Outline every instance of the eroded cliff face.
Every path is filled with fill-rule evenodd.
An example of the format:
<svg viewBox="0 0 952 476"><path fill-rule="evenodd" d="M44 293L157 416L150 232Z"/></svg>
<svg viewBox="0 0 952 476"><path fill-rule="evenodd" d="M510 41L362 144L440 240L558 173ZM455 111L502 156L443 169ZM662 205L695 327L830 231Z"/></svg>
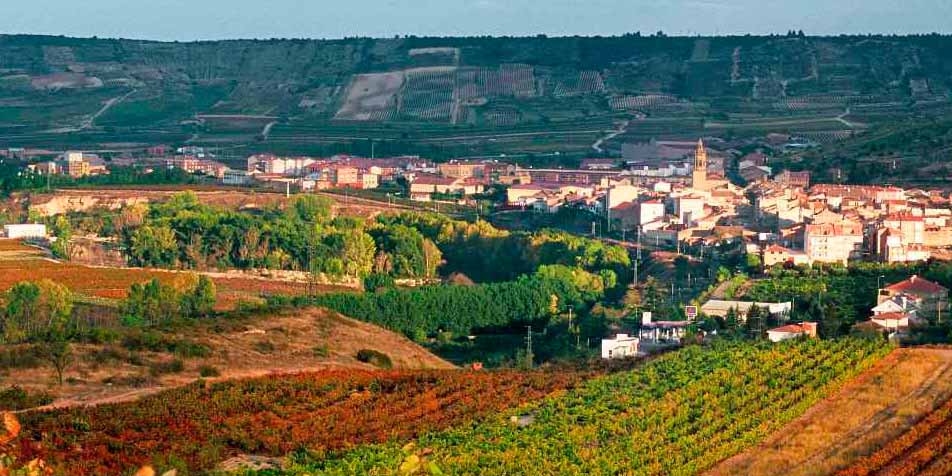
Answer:
<svg viewBox="0 0 952 476"><path fill-rule="evenodd" d="M99 191L79 191L75 192L58 192L52 195L38 196L32 200L28 210L33 213L45 217L72 212L82 212L91 210L95 208L102 209L117 210L126 206L148 203L156 198L145 195L122 195Z"/></svg>

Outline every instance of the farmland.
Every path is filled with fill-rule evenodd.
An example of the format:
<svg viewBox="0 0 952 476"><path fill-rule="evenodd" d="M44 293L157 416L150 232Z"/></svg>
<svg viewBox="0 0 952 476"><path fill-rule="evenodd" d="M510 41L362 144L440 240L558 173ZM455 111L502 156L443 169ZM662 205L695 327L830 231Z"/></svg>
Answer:
<svg viewBox="0 0 952 476"><path fill-rule="evenodd" d="M0 240L2 248L0 252L0 291L5 291L18 282L50 279L66 286L74 292L100 303L109 303L124 298L131 285L156 278L169 283L174 282L179 273L167 271L133 268L92 267L47 259L36 249L7 240ZM258 301L263 294L284 294L289 295L302 294L305 290L304 283L228 275L219 275L213 279L219 288L219 300L217 305L218 309L232 309L241 301ZM328 291L341 288L327 287Z"/></svg>
<svg viewBox="0 0 952 476"><path fill-rule="evenodd" d="M398 474L401 462L414 461L432 465L449 474L695 474L759 442L866 369L889 351L885 346L869 341L844 340L823 342L807 341L788 343L779 346L720 344L708 349L691 347L658 359L636 370L593 379L574 391L522 407L481 424L423 436L412 446L392 444L364 446L335 459L309 461L291 470L287 474ZM426 449L417 454L415 448Z"/></svg>
<svg viewBox="0 0 952 476"><path fill-rule="evenodd" d="M513 38L422 38L252 41L176 43L27 36L0 36L0 53L7 76L0 83L0 145L44 147L136 148L150 144L188 141L196 145L222 145L289 153L363 153L368 140L398 140L388 145L392 154L414 153L437 156L583 151L582 145L568 147L558 142L509 141L508 148L486 141L460 148L434 147L422 129L403 138L401 128L425 128L445 136L461 135L465 127L492 129L526 125L541 130L570 127L579 132L590 118L630 119L644 115L673 122L673 127L655 131L646 138L679 138L698 121L714 120L705 133L761 134L765 132L831 133L830 140L896 119L940 114L949 110L948 36L862 37L751 36L703 38L630 35L617 37ZM274 135L262 136L263 125L274 121ZM340 135L342 125L354 132ZM95 116L111 100L112 106ZM825 120L810 120L815 113Z"/></svg>
<svg viewBox="0 0 952 476"><path fill-rule="evenodd" d="M161 467L173 465L194 475L211 469L226 459L243 454L282 456L305 447L313 455L331 453L361 444L403 441L425 432L443 430L574 386L584 375L570 372L548 373L433 371L428 372L331 370L322 372L215 383L198 383L129 403L24 415L23 422L35 438L20 446L23 458L39 456L69 475L123 474L145 463L156 463Z"/></svg>
<svg viewBox="0 0 952 476"><path fill-rule="evenodd" d="M923 437L922 423L915 423L935 409L937 414L947 415L948 405L942 406L952 395L952 351L945 349L911 348L896 350L829 399L822 401L761 444L721 463L706 474L713 476L743 474L753 476L780 474L791 475L839 474L843 475L904 474L873 471L908 448L916 440L904 435L918 432L918 438ZM888 448L872 454L883 445ZM855 468L836 473L851 466ZM870 472L861 472L864 467Z"/></svg>

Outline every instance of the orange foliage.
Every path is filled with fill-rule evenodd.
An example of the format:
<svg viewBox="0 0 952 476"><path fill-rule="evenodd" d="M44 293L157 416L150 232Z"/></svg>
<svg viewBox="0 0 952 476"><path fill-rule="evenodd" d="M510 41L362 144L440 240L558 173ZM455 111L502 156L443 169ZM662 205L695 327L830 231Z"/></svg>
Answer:
<svg viewBox="0 0 952 476"><path fill-rule="evenodd" d="M23 446L22 457L43 457L58 470L74 476L125 473L159 456L172 456L187 463L191 471L200 472L211 468L221 461L239 453L281 456L300 448L318 452L339 450L359 444L409 439L423 432L435 431L540 398L555 391L571 387L588 375L576 372L362 371L329 370L321 372L192 385L133 402L30 414L25 418L41 437ZM76 421L88 422L88 428L77 428Z"/></svg>

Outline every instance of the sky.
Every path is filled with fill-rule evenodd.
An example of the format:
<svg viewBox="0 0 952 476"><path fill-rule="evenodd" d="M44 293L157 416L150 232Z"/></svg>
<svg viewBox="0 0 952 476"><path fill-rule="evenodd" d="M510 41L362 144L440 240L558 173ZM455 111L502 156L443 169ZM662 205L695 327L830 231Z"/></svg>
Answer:
<svg viewBox="0 0 952 476"><path fill-rule="evenodd" d="M96 36L178 41L247 38L337 38L349 36L392 37L396 35L445 36L494 35L613 35L633 32L651 33L661 30L670 35L761 34L784 33L792 29L815 35L866 33L952 33L952 0L79 0L1 0L0 5L0 33L48 34L87 37Z"/></svg>

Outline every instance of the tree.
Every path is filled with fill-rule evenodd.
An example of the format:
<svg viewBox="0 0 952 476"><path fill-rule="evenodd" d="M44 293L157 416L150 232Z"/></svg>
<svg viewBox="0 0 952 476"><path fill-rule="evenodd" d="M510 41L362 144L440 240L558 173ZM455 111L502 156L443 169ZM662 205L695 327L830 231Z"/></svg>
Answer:
<svg viewBox="0 0 952 476"><path fill-rule="evenodd" d="M373 238L362 231L356 230L350 230L341 233L342 243L341 258L344 264L344 273L349 276L354 277L360 277L368 275L373 271L374 259L376 252L376 247Z"/></svg>
<svg viewBox="0 0 952 476"><path fill-rule="evenodd" d="M736 332L739 328L739 321L736 309L732 307L727 312L725 318L725 328L732 333Z"/></svg>
<svg viewBox="0 0 952 476"><path fill-rule="evenodd" d="M182 298L182 304L183 314L188 317L206 317L211 313L216 302L216 287L213 281L208 277L202 274L193 288L185 293Z"/></svg>
<svg viewBox="0 0 952 476"><path fill-rule="evenodd" d="M37 352L40 357L51 365L55 371L57 383L61 386L64 380L64 375L66 370L73 360L73 356L70 344L65 334L57 331L51 331L41 342L37 347Z"/></svg>
<svg viewBox="0 0 952 476"><path fill-rule="evenodd" d="M131 234L127 246L131 264L141 266L174 267L178 262L179 250L174 231L167 225L146 225L137 229Z"/></svg>
<svg viewBox="0 0 952 476"><path fill-rule="evenodd" d="M181 311L181 295L174 287L162 284L157 278L153 279L145 284L133 284L130 288L127 298L122 305L123 322L129 325L142 325L151 326L170 321L176 317Z"/></svg>
<svg viewBox="0 0 952 476"><path fill-rule="evenodd" d="M51 230L56 239L51 246L51 251L55 257L68 261L72 258L73 252L73 248L71 244L72 231L69 221L65 216L59 214L52 223Z"/></svg>
<svg viewBox="0 0 952 476"><path fill-rule="evenodd" d="M71 292L64 286L48 279L37 282L21 282L16 284L6 293L6 309L3 322L3 336L5 341L14 342L40 334L53 331L65 334L70 331L71 324L70 319L73 307L73 297Z"/></svg>
<svg viewBox="0 0 952 476"><path fill-rule="evenodd" d="M745 324L746 329L749 336L754 339L760 339L763 335L766 329L766 324L769 314L769 310L756 305L752 305L747 313Z"/></svg>

